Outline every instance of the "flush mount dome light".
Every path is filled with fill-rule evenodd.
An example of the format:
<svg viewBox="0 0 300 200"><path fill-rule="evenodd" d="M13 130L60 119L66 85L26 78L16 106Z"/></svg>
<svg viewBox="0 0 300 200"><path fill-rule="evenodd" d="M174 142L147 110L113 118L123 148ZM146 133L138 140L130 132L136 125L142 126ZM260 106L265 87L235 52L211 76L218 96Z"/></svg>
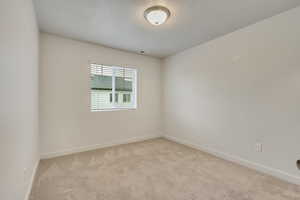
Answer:
<svg viewBox="0 0 300 200"><path fill-rule="evenodd" d="M164 23L168 19L170 15L170 11L165 7L161 6L154 6L145 10L144 15L145 19L150 23L153 25L160 25Z"/></svg>

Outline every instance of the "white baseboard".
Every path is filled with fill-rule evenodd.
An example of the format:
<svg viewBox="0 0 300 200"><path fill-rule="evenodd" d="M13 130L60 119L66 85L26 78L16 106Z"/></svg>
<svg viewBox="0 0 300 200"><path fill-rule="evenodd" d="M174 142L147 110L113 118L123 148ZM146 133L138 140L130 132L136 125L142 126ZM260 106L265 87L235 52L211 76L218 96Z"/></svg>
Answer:
<svg viewBox="0 0 300 200"><path fill-rule="evenodd" d="M114 146L118 145L125 144L142 141L146 140L151 139L162 137L162 134L151 134L153 135L139 136L127 139L120 140L118 141L108 142L100 144L91 145L78 147L61 151L53 152L42 154L41 155L41 159L47 159L62 156L76 153L88 151L98 149Z"/></svg>
<svg viewBox="0 0 300 200"><path fill-rule="evenodd" d="M172 141L189 146L190 147L206 152L220 158L234 162L241 165L261 172L272 176L291 183L295 184L300 185L300 177L294 176L283 171L276 169L260 164L241 158L237 156L231 155L227 153L221 152L214 149L208 148L202 145L196 144L192 142L186 141L186 140L171 136L168 135L164 135L163 137Z"/></svg>
<svg viewBox="0 0 300 200"><path fill-rule="evenodd" d="M31 191L32 189L33 184L36 174L39 164L39 160L40 161L39 159L35 164L30 178L28 186L26 191L25 200L29 200Z"/></svg>

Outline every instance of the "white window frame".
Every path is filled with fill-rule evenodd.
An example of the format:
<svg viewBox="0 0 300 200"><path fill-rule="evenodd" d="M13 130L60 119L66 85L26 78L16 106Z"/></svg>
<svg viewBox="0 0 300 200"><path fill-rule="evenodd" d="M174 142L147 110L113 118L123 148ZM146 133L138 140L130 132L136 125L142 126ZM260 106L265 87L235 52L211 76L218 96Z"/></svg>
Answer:
<svg viewBox="0 0 300 200"><path fill-rule="evenodd" d="M90 95L89 93L90 101L90 111L93 112L110 111L129 110L133 110L137 109L137 88L138 80L137 82L138 76L138 72L137 68L131 67L126 67L128 66L123 67L111 65L100 64L94 63L90 63L89 66L89 77L93 76L92 75L91 68L92 65L96 65L105 66L113 68L112 83L112 98L113 106L110 108L96 109L92 109L91 102L92 102L91 87L90 88L91 84L90 82L89 87ZM115 105L115 77L116 79L115 73L117 69L122 69L124 68L133 70L134 74L133 78L132 93L132 97L133 103L131 106L125 105L127 106L123 106Z"/></svg>

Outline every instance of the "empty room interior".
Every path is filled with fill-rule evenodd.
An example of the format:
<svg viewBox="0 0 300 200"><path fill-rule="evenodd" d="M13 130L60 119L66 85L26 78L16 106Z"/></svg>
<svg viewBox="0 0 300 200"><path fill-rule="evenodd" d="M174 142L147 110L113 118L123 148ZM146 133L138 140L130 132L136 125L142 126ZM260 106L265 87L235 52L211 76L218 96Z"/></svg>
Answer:
<svg viewBox="0 0 300 200"><path fill-rule="evenodd" d="M58 0L0 0L0 200L300 200L300 0L294 0Z"/></svg>

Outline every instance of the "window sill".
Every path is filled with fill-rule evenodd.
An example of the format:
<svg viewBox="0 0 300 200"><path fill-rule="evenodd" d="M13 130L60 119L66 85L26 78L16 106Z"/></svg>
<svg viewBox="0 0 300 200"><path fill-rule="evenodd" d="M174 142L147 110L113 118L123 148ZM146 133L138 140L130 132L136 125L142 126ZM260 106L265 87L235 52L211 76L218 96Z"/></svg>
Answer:
<svg viewBox="0 0 300 200"><path fill-rule="evenodd" d="M116 111L122 111L131 110L135 110L138 108L112 108L110 109L105 109L95 110L91 110L91 112L101 112Z"/></svg>

